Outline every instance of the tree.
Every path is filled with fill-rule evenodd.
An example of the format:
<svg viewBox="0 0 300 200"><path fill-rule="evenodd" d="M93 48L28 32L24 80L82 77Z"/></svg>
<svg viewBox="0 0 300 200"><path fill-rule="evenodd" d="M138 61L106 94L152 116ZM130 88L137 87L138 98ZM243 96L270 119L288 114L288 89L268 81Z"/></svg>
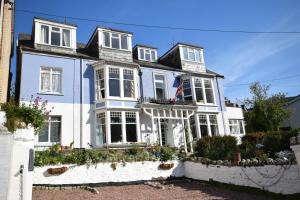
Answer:
<svg viewBox="0 0 300 200"><path fill-rule="evenodd" d="M245 115L245 120L247 124L246 129L247 127L247 132L268 131L278 131L282 122L290 116L291 112L285 107L286 103L285 94L281 93L277 93L272 95L273 96L268 97L268 92L271 86L267 85L261 85L258 81L250 86L250 93L252 94L252 98L245 99L244 102L246 110Z"/></svg>

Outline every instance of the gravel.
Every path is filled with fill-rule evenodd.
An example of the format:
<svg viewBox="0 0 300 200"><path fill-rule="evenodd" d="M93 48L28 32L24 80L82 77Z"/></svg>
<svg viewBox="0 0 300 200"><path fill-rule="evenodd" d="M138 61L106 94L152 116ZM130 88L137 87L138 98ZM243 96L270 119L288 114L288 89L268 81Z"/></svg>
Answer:
<svg viewBox="0 0 300 200"><path fill-rule="evenodd" d="M167 184L162 188L156 188L150 185L141 184L133 185L111 186L104 186L95 188L100 194L93 193L89 191L82 189L49 190L33 189L33 200L70 200L68 199L77 200L81 199L88 200L136 200L134 199L143 200L156 200L179 199L190 200L194 199L211 200L241 200L239 199L248 200L257 200L268 199L267 197L261 196L257 196L253 194L238 192L239 191L228 190L214 186L209 185L205 183L193 181L182 180Z"/></svg>

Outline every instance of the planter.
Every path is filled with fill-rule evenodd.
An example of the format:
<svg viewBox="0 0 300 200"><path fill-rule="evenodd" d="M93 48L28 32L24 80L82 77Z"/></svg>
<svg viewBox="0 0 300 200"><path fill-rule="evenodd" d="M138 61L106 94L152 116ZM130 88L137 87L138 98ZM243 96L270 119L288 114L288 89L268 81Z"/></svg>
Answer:
<svg viewBox="0 0 300 200"><path fill-rule="evenodd" d="M174 163L162 163L159 165L159 169L164 170L168 170L173 168L174 167Z"/></svg>

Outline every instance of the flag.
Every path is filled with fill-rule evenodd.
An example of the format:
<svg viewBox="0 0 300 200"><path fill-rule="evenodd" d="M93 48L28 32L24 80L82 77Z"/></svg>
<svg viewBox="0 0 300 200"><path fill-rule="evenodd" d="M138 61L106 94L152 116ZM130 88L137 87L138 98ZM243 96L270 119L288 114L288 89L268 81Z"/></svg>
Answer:
<svg viewBox="0 0 300 200"><path fill-rule="evenodd" d="M179 85L180 86L178 86L176 91L175 96L173 99L173 101L175 101L177 96L181 96L183 92L183 83L181 80Z"/></svg>

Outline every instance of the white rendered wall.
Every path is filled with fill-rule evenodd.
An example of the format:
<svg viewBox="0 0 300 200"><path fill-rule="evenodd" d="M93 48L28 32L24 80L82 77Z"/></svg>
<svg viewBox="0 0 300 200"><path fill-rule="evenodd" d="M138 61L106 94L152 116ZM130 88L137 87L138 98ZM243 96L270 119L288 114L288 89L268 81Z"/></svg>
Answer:
<svg viewBox="0 0 300 200"><path fill-rule="evenodd" d="M261 167L235 167L219 166L211 165L207 166L200 163L190 162L188 161L184 163L185 177L200 180L206 181L213 180L218 182L236 185L254 187L266 190L271 192L285 194L291 194L300 193L300 177L299 170L297 165L287 166L281 166L269 165ZM265 178L266 176L272 177L274 178Z"/></svg>
<svg viewBox="0 0 300 200"><path fill-rule="evenodd" d="M178 177L184 177L184 171L183 164L179 161L171 161L174 163L174 167L169 170L161 170L157 168L161 162L156 161L156 162L147 161L143 162L139 162L127 163L124 167L121 162L117 164L116 170L111 169L111 163L99 163L96 165L87 166L87 165L78 166L74 165L64 165L70 168L64 173L60 175L56 176L44 176L47 169L51 167L61 167L59 166L54 166L36 167L34 175L34 184L48 184L52 185L71 184L103 183L112 182L129 182L145 180L151 180L154 178L162 177L166 178L171 176Z"/></svg>
<svg viewBox="0 0 300 200"><path fill-rule="evenodd" d="M226 107L226 111L224 113L225 128L227 136L228 135L230 135L229 123L229 119L237 119L244 120L244 117L242 108L238 107ZM235 136L237 139L239 144L241 141L241 137L245 136L244 135L244 134L235 134L231 136ZM243 126L244 132L245 134L245 123L243 123Z"/></svg>

